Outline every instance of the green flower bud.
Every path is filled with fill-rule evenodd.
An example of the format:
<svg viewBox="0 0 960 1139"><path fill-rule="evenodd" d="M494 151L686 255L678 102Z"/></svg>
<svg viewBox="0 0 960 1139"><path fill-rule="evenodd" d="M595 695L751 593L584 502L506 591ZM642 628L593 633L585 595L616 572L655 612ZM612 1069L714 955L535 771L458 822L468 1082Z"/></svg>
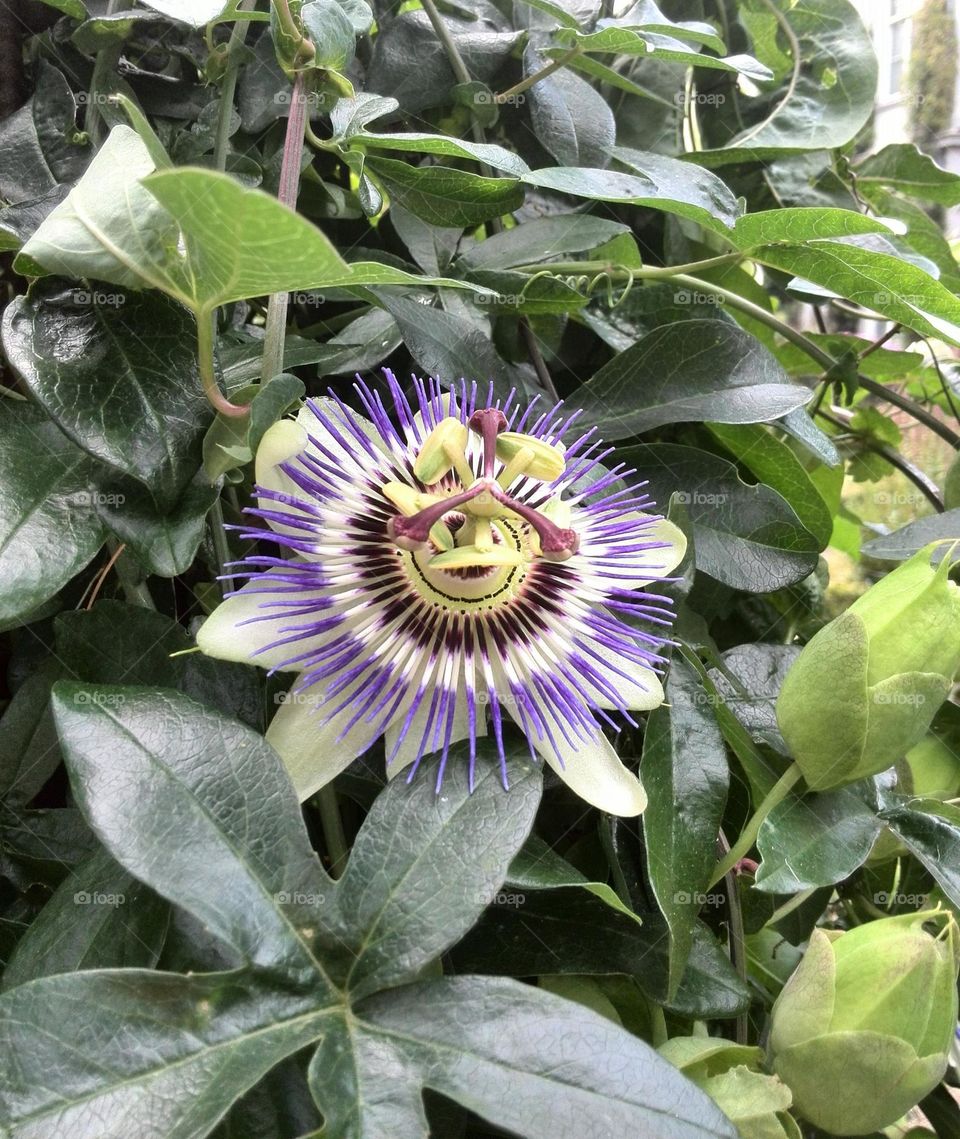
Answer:
<svg viewBox="0 0 960 1139"><path fill-rule="evenodd" d="M776 705L779 727L810 789L822 792L886 770L922 739L951 686L960 664L960 588L948 578L950 558L945 556L937 568L930 566L933 543L899 566L811 639L787 674Z"/></svg>
<svg viewBox="0 0 960 1139"><path fill-rule="evenodd" d="M819 1128L839 1136L867 1134L894 1122L934 1088L944 1074L957 1019L958 927L946 911L928 911L881 919L840 934L815 930L803 959L777 999L772 1012L770 1047L774 1070L790 1088L797 1111ZM939 922L942 931L935 937L923 928L927 922Z"/></svg>

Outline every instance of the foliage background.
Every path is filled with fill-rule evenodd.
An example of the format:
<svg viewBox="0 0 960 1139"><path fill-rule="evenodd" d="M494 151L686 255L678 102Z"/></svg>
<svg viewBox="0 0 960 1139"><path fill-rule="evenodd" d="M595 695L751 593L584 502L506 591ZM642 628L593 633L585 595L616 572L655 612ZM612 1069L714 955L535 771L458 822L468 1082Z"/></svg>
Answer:
<svg viewBox="0 0 960 1139"><path fill-rule="evenodd" d="M929 904L960 905L960 813L950 803L914 800L909 769L815 796L793 793L761 826L752 870L708 887L716 858L790 762L771 707L798 648L861 589L932 538L960 536L956 368L960 326L957 261L930 212L960 205L960 181L908 144L862 153L877 81L872 46L847 0L642 3L618 18L591 0L378 5L324 2L275 6L162 0L141 7L53 0L19 7L4 28L10 82L0 136L0 248L4 251L4 398L0 403L0 604L7 683L0 744L0 953L4 966L0 1035L14 1062L0 1074L0 1132L13 1136L486 1135L733 1135L729 1121L651 1048L703 1025L724 1041L759 1046L771 1005L817 922L840 927ZM352 375L381 367L562 395L601 428L690 538L666 705L617 739L622 756L638 764L652 803L642 821L603 818L521 763L508 797L489 773L472 797L455 770L437 801L429 778L388 787L376 749L338 779L339 825L312 802L301 812L262 733L283 694L279 678L190 654L192 630L221 597L217 577L245 549L230 529L249 499L256 441L305 392L351 394ZM755 1052L737 1054L775 1135L798 1129ZM294 217L278 204L285 144L296 158L299 90L310 114ZM957 1109L942 1087L923 1106L942 1139L957 1132ZM933 728L957 766L957 707L946 704ZM216 387L255 410L243 420L215 413ZM879 338L859 337L861 319L882 320ZM292 33L302 18L314 54ZM905 454L904 431L926 440Z"/></svg>

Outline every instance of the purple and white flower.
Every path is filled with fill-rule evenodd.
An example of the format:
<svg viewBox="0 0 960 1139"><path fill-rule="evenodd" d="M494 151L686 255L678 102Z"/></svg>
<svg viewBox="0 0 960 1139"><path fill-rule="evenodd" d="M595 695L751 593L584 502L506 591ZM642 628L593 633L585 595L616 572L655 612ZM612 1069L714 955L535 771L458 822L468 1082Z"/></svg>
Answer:
<svg viewBox="0 0 960 1139"><path fill-rule="evenodd" d="M199 648L213 656L299 674L267 732L303 798L320 789L383 735L389 773L411 766L411 778L423 756L439 751L438 789L452 744L467 738L472 776L477 739L491 732L502 759L509 720L519 726L531 746L583 800L624 817L641 813L647 801L637 776L625 767L597 720L614 729L635 710L651 710L664 700L658 672L672 616L669 601L646 587L669 576L683 558L686 540L676 526L659 516L622 464L604 469L609 453L589 430L562 442L577 416L563 409L479 399L475 383L444 393L436 382L415 379L413 404L387 371L390 407L363 381L356 388L368 419L334 396L309 400L296 419L275 423L264 436L257 454L258 525L242 531L247 539L269 539L284 555L255 554L241 565L248 583L225 600L198 631Z"/></svg>

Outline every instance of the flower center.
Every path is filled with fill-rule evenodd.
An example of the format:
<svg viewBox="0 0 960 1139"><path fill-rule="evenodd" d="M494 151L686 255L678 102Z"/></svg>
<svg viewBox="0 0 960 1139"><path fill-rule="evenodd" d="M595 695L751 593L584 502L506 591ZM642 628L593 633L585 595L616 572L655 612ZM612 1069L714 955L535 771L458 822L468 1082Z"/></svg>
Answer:
<svg viewBox="0 0 960 1139"><path fill-rule="evenodd" d="M498 408L476 410L466 425L451 416L440 421L424 441L412 467L415 476L428 486L422 492L404 483L389 483L382 489L399 511L388 523L388 535L400 549L414 554L413 564L434 588L447 584L458 598L473 594L475 589L464 590L467 583L489 589L508 580L515 570L539 556L551 561L564 561L576 553L580 541L575 531L558 525L542 511L531 507L508 494L511 485L522 477L546 483L562 475L566 463L560 450L536 437L508 431L506 418ZM466 452L471 430L482 440L481 474L476 474Z"/></svg>

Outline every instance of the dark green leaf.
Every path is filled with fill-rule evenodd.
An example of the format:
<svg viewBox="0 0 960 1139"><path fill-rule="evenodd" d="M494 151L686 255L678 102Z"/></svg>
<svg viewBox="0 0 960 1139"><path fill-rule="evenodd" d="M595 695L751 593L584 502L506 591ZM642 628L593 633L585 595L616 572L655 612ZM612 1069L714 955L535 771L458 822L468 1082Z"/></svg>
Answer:
<svg viewBox="0 0 960 1139"><path fill-rule="evenodd" d="M380 303L396 321L409 352L425 373L437 377L446 384L456 383L462 378L482 384L492 381L498 394L505 396L513 386L522 389L527 386L521 371L500 358L487 335L476 325L451 313L401 297L390 296L382 292L378 295Z"/></svg>
<svg viewBox="0 0 960 1139"><path fill-rule="evenodd" d="M202 538L207 515L220 493L219 484L211 484L203 472L199 472L167 513L160 512L148 494L134 484L129 490L102 495L96 503L97 514L112 532L140 562L147 573L169 578L185 573L193 562Z"/></svg>
<svg viewBox="0 0 960 1139"><path fill-rule="evenodd" d="M360 1008L361 1032L401 1063L393 1065L393 1098L407 1085L404 1101L411 1105L410 1076L455 1100L497 1125L533 1139L577 1139L591 1132L600 1117L611 1134L640 1134L651 1139L733 1139L735 1131L719 1110L648 1046L590 1010L507 978L459 978L426 982L368 999ZM356 1065L370 1087L369 1056L377 1053L368 1042L365 1060ZM362 1120L365 1106L357 1103L356 1118ZM344 1139L362 1132L344 1131ZM405 1119L414 1122L409 1107ZM362 1090L354 1083L355 1097Z"/></svg>
<svg viewBox="0 0 960 1139"><path fill-rule="evenodd" d="M909 803L881 812L881 818L920 861L939 884L953 905L960 905L960 807L933 799L913 799Z"/></svg>
<svg viewBox="0 0 960 1139"><path fill-rule="evenodd" d="M803 525L817 540L822 549L828 544L833 529L833 519L831 510L805 468L790 447L765 428L758 425L732 425L710 424L711 433L764 484L781 494L794 510Z"/></svg>
<svg viewBox="0 0 960 1139"><path fill-rule="evenodd" d="M792 382L773 356L760 342L735 325L711 319L695 319L660 326L610 360L582 387L578 400L589 420L598 424L605 439L623 439L669 423L710 420L727 423L750 423L773 420L805 404L811 396L808 389Z"/></svg>
<svg viewBox="0 0 960 1139"><path fill-rule="evenodd" d="M616 125L613 114L605 99L585 80L568 70L562 68L531 86L525 96L534 133L539 143L563 166L606 166L616 139ZM545 67L548 62L532 43L528 43L523 56L524 78L534 75Z"/></svg>
<svg viewBox="0 0 960 1139"><path fill-rule="evenodd" d="M203 1136L216 1124L233 1102L280 1060L322 1035L326 1013L311 997L278 991L266 993L241 972L190 977L139 970L99 970L44 978L12 990L0 998L0 1049L20 1058L0 1071L0 1115L11 1136L40 1139L130 1139L131 1135Z"/></svg>
<svg viewBox="0 0 960 1139"><path fill-rule="evenodd" d="M0 501L0 576L4 583L0 620L27 615L60 589L90 561L104 540L104 528L94 509L101 469L89 456L75 446L38 408L5 400L0 403L0 485L5 490Z"/></svg>
<svg viewBox="0 0 960 1139"><path fill-rule="evenodd" d="M789 504L776 492L762 485L748 486L738 478L735 467L723 459L694 448L669 443L631 447L619 455L637 469L641 478L649 480L648 492L663 509L674 492L686 506L693 527L697 569L734 588L752 592L765 592L785 587L806 577L817 566L818 542L801 524Z"/></svg>
<svg viewBox="0 0 960 1139"><path fill-rule="evenodd" d="M174 691L59 683L54 691L54 711L77 797L106 847L128 871L204 922L243 959L311 979L321 991L326 981L301 926L306 921L319 922L328 899L317 893L323 877L304 830L295 793L275 753L257 734ZM171 827L175 819L177 840L171 843Z"/></svg>
<svg viewBox="0 0 960 1139"><path fill-rule="evenodd" d="M169 905L125 871L104 850L99 850L74 870L61 884L21 940L3 976L3 988L8 989L39 977L87 969L118 967L153 967L158 960L166 931Z"/></svg>
<svg viewBox="0 0 960 1139"><path fill-rule="evenodd" d="M521 182L576 197L645 206L690 218L717 232L726 233L730 227L717 210L716 190L703 191L705 182L678 168L684 164L660 156L646 164L651 174L627 174L616 171L593 168L560 166L535 170L522 176Z"/></svg>
<svg viewBox="0 0 960 1139"><path fill-rule="evenodd" d="M466 745L459 746L451 756L439 796L433 779L425 771L410 784L398 777L378 796L354 845L346 871L338 886L339 906L355 955L346 984L360 996L416 977L421 969L464 934L496 895L505 878L510 861L527 836L540 799L540 771L518 755L508 761L509 792L505 791L493 745L483 747L473 790L469 785Z"/></svg>
<svg viewBox="0 0 960 1139"><path fill-rule="evenodd" d="M877 83L877 61L873 45L856 9L846 0L800 0L777 9L799 48L799 58L790 58L788 84L774 86L759 112L760 119L730 140L722 149L700 151L696 161L709 165L764 159L785 153L838 148L852 140L872 115ZM760 61L778 69L780 58L770 59L759 50ZM775 27L769 42L771 53L780 54Z"/></svg>
<svg viewBox="0 0 960 1139"><path fill-rule="evenodd" d="M76 104L69 86L62 73L40 57L36 88L29 100L0 124L0 149L4 158L0 170L0 199L7 203L20 203L45 195L59 184L77 179L91 153L75 126Z"/></svg>
<svg viewBox="0 0 960 1139"><path fill-rule="evenodd" d="M930 155L922 152L913 143L890 143L855 166L857 186L868 190L875 184L896 189L912 197L948 206L960 204L960 176L939 166Z"/></svg>
<svg viewBox="0 0 960 1139"><path fill-rule="evenodd" d="M383 184L392 200L429 224L446 227L460 227L473 226L519 208L523 202L523 190L515 178L492 178L442 166L415 167L403 162L377 157L367 159L365 169L373 172Z"/></svg>
<svg viewBox="0 0 960 1139"><path fill-rule="evenodd" d="M941 513L918 519L890 534L874 538L863 545L862 552L872 558L891 561L903 561L933 541L946 540L960 540L960 506Z"/></svg>
<svg viewBox="0 0 960 1139"><path fill-rule="evenodd" d="M50 710L50 690L53 682L63 674L63 668L58 660L49 660L19 687L6 707L0 722L0 798L11 808L28 803L47 781L60 762L60 749Z"/></svg>
<svg viewBox="0 0 960 1139"><path fill-rule="evenodd" d="M849 876L866 860L882 827L882 823L864 799L860 784L833 791L803 795L792 794L775 808L762 823L757 840L762 861L756 877L757 888L770 893L793 894L809 888L834 884Z"/></svg>
<svg viewBox="0 0 960 1139"><path fill-rule="evenodd" d="M200 386L194 345L195 327L191 314L165 297L126 292L97 284L65 290L60 282L45 282L28 297L17 298L6 310L2 338L7 357L53 420L76 444L121 473L145 485L162 511L171 509L199 468L202 435L211 413Z"/></svg>
<svg viewBox="0 0 960 1139"><path fill-rule="evenodd" d="M724 227L733 228L743 211L734 194L721 179L709 171L685 161L649 151L641 151L624 145L613 148L613 157L632 172L648 180L657 187L658 196L689 207L686 212L677 207L673 212L699 220L708 228L717 229L717 221Z"/></svg>
<svg viewBox="0 0 960 1139"><path fill-rule="evenodd" d="M460 257L460 264L470 269L506 269L518 265L540 263L563 254L578 253L594 249L623 234L630 232L629 227L618 222L589 215L565 214L553 217L536 218L505 230L467 247Z"/></svg>
<svg viewBox="0 0 960 1139"><path fill-rule="evenodd" d="M678 657L671 664L664 705L651 713L644 735L641 776L650 801L643 817L650 880L653 892L670 930L669 996L673 996L680 982L693 941L701 895L705 892L715 860L713 846L724 815L729 775L724 743L707 695L693 671Z"/></svg>

